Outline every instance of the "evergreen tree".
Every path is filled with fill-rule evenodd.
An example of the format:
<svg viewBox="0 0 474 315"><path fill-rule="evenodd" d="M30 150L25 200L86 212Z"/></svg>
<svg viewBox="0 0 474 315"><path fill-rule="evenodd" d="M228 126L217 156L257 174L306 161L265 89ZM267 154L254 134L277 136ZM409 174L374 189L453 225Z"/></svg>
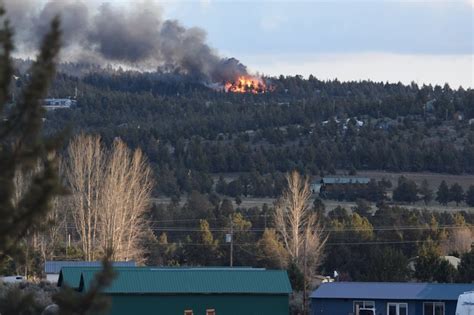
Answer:
<svg viewBox="0 0 474 315"><path fill-rule="evenodd" d="M227 184L224 179L222 175L218 177L219 178L215 188L215 191L220 194L226 194L227 192Z"/></svg>
<svg viewBox="0 0 474 315"><path fill-rule="evenodd" d="M368 271L366 276L364 276L364 281L378 281L391 282L395 281L399 282L407 281L410 276L407 257L401 251L390 248L386 248L382 249L378 249L369 251L369 256L367 260L368 264L367 269Z"/></svg>
<svg viewBox="0 0 474 315"><path fill-rule="evenodd" d="M450 200L450 191L448 186L446 182L443 180L440 184L437 192L436 201L443 205L447 205Z"/></svg>
<svg viewBox="0 0 474 315"><path fill-rule="evenodd" d="M434 281L440 262L440 251L438 247L434 243L430 241L422 246L418 252L418 256L415 263L415 271L414 275L417 280L424 282L430 282Z"/></svg>
<svg viewBox="0 0 474 315"><path fill-rule="evenodd" d="M353 207L353 212L363 217L368 217L371 215L372 211L371 204L365 200L363 199L357 199L356 201L356 205L357 206Z"/></svg>
<svg viewBox="0 0 474 315"><path fill-rule="evenodd" d="M41 228L49 208L50 199L61 192L57 171L57 160L53 154L59 143L56 139L46 139L41 136L43 110L40 102L45 94L55 70L55 65L54 61L59 51L59 21L55 19L51 33L46 36L38 59L33 65L31 70L32 74L20 100L14 106L5 119L1 116L0 127L0 255L4 257L14 253L18 247L20 239L26 235L28 231ZM11 40L12 34L7 21L0 33L0 43L2 50L0 57L0 114L5 113L5 105L9 100L9 90L13 71L10 53L13 48ZM14 179L16 171L29 172L39 163L42 171L33 178L31 186L15 206L12 201L15 190ZM2 18L4 13L2 9Z"/></svg>
<svg viewBox="0 0 474 315"><path fill-rule="evenodd" d="M458 281L461 282L468 283L472 283L474 280L474 252L472 249L471 251L462 255L460 264L458 266Z"/></svg>
<svg viewBox="0 0 474 315"><path fill-rule="evenodd" d="M393 199L396 201L407 202L412 203L418 200L417 194L418 192L418 188L415 182L406 178L403 176L401 176L398 181L398 185L394 191L393 194Z"/></svg>
<svg viewBox="0 0 474 315"><path fill-rule="evenodd" d="M0 8L0 19L5 22L0 30L0 201L0 258L21 258L21 239L30 232L38 230L44 227L51 200L55 196L63 192L58 177L58 164L54 152L58 150L60 143L59 138L45 138L42 134L42 122L44 111L40 101L45 95L55 71L55 63L60 47L60 25L58 17L52 21L51 30L44 38L37 60L32 65L29 78L17 103L7 112L5 107L9 100L13 71L11 53L13 49L12 32L8 22L4 20L5 14L4 8ZM79 294L72 290L63 290L53 298L59 306L59 315L79 315L92 311L99 312L104 309L105 303L99 296L100 291L109 284L113 277L111 265L105 260L105 269L97 275L95 283L86 294ZM14 178L17 171L28 172L39 164L41 171L34 176L30 185L17 204L12 202L15 191ZM30 312L33 298L30 294L25 294L13 311L16 315ZM9 304L4 308L0 305L0 313L5 314L11 311Z"/></svg>
<svg viewBox="0 0 474 315"><path fill-rule="evenodd" d="M465 196L466 204L471 207L474 207L474 185L471 185L467 191L466 192Z"/></svg>
<svg viewBox="0 0 474 315"><path fill-rule="evenodd" d="M450 201L455 201L457 206L464 200L464 192L462 186L461 187L458 183L454 183L450 188L449 193L450 197L449 198Z"/></svg>
<svg viewBox="0 0 474 315"><path fill-rule="evenodd" d="M437 266L434 273L433 280L439 283L452 283L456 280L457 276L457 271L456 269L448 260L440 258Z"/></svg>
<svg viewBox="0 0 474 315"><path fill-rule="evenodd" d="M430 188L428 181L425 179L424 179L421 184L419 193L420 192L422 200L424 201L425 205L428 205L433 199L433 192Z"/></svg>

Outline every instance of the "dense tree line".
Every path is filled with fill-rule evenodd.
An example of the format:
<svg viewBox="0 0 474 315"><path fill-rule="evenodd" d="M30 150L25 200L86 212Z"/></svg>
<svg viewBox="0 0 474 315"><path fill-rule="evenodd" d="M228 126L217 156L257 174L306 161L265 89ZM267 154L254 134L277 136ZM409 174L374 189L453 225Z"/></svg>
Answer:
<svg viewBox="0 0 474 315"><path fill-rule="evenodd" d="M466 192L464 190L462 186L458 183L454 183L450 186L443 180L438 187L436 193L431 189L429 184L425 179L419 186L412 180L401 176L398 181L398 185L393 192L393 201L408 203L413 203L422 200L427 205L434 199L442 205L446 205L450 202L454 202L458 206L464 201L468 206L473 207L474 205L474 185L470 185Z"/></svg>
<svg viewBox="0 0 474 315"><path fill-rule="evenodd" d="M318 270L321 274L332 275L334 270L338 272L341 280L364 281L403 281L410 280L448 282L469 282L474 280L473 274L468 271L473 268L474 254L471 250L473 215L466 212L437 212L425 210L411 210L401 207L380 204L374 212L366 202L360 200L354 208L350 209L339 207L325 214L324 203L317 199L314 203L312 210L323 221L323 230L329 238L326 244L323 264ZM228 265L230 257L230 244L225 242L225 235L231 232L231 222L233 222L235 237L235 252L234 261L235 265L275 268L281 267L281 250L275 230L274 207L270 206L247 208L237 206L229 199L222 199L215 195L204 195L193 191L181 206L178 202L154 206L150 213L155 224L153 228L156 240L150 243L149 263L171 265ZM461 258L461 264L457 270L443 260L443 255L451 255ZM293 270L293 275L297 278L298 270Z"/></svg>
<svg viewBox="0 0 474 315"><path fill-rule="evenodd" d="M171 185L158 187L158 191L169 195L185 193L194 189L209 193L209 174L216 173L255 172L262 176L286 172L293 169L312 175L333 173L337 169L404 171L427 171L459 174L474 172L474 130L465 122L474 116L474 92L470 90L453 90L448 86L440 87L379 83L367 81L357 82L321 81L315 78L289 77L271 78L273 92L257 95L225 93L218 91L187 78L169 74L141 73L108 70L93 72L80 78L58 74L49 96L62 97L74 95L76 87L78 92L78 107L73 109L48 112L46 126L48 134L69 126L73 132L92 131L101 134L107 143L119 136L133 148L142 147L155 169L155 175ZM18 73L16 89L20 90L27 80L27 74ZM462 122L455 121L453 115L458 112L465 116ZM357 126L356 119L364 121L364 126Z"/></svg>

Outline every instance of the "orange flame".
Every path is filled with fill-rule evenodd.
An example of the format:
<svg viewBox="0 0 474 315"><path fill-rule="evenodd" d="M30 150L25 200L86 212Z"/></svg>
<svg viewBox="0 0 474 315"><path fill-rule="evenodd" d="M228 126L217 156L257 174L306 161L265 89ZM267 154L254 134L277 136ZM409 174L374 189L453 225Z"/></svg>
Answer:
<svg viewBox="0 0 474 315"><path fill-rule="evenodd" d="M247 93L258 94L263 93L267 90L266 85L262 78L249 76L239 76L235 82L226 82L224 88L226 92L243 93Z"/></svg>

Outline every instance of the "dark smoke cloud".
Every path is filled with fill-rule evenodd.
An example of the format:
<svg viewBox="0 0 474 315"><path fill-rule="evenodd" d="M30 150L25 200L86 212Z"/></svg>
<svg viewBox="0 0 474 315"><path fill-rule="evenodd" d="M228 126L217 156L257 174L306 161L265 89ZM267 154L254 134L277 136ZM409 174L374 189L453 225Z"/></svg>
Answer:
<svg viewBox="0 0 474 315"><path fill-rule="evenodd" d="M63 34L63 43L66 47L84 39L83 36L87 33L89 14L88 8L83 2L57 1L58 0L48 2L35 18L33 18L35 32L30 32L30 42L35 43L47 33L49 29L51 20L57 15L61 15L61 27Z"/></svg>
<svg viewBox="0 0 474 315"><path fill-rule="evenodd" d="M153 58L159 51L157 44L159 37L159 32L161 25L161 18L159 12L153 12L154 10L137 9L127 14L121 10L115 9L109 4L103 4L100 8L98 13L93 17L91 30L87 35L87 39L94 49L106 58L112 60L132 62L132 63Z"/></svg>
<svg viewBox="0 0 474 315"><path fill-rule="evenodd" d="M152 66L162 70L190 75L202 80L217 82L235 79L239 75L247 74L246 67L233 58L228 59L220 57L206 42L206 32L199 28L186 28L175 20L166 20L162 18L161 9L151 1L136 3L132 9L121 9L108 4L102 4L99 9L93 10L82 1L74 0L49 1L42 7L38 7L36 0L7 0L6 5L9 16L18 31L17 39L22 42L24 47L32 48L37 46L38 40L47 32L51 19L59 14L62 20L63 42L69 61L110 62L134 66Z"/></svg>

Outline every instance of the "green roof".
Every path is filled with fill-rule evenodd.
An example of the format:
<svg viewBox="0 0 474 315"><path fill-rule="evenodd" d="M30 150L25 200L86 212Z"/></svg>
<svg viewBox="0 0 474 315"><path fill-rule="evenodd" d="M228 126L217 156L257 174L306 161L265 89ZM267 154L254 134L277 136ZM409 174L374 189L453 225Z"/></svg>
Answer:
<svg viewBox="0 0 474 315"><path fill-rule="evenodd" d="M58 286L66 286L74 288L78 288L79 286L82 271L88 268L94 268L92 267L63 267L60 272L58 282Z"/></svg>
<svg viewBox="0 0 474 315"><path fill-rule="evenodd" d="M288 294L292 292L291 286L286 271L245 268L238 268L234 269L228 268L157 268L149 267L147 268L116 268L117 276L112 283L105 291L105 293L114 294L224 294ZM97 270L85 269L82 272L80 288L83 290L89 288L93 280Z"/></svg>
<svg viewBox="0 0 474 315"><path fill-rule="evenodd" d="M74 267L63 267L60 272L58 280L58 286L60 287L64 285L75 289L79 288L80 284L81 276L83 271L88 270L93 272L97 272L101 270L103 266L76 266ZM146 268L144 267L137 267L117 266L113 266L114 270L116 271L120 269L135 268L133 269L140 268Z"/></svg>
<svg viewBox="0 0 474 315"><path fill-rule="evenodd" d="M69 266L67 267L62 267L59 275L58 282L58 286L60 287L64 285L73 288L77 289L80 287L80 283L82 272L87 270L93 273L95 273L102 270L102 266ZM146 266L132 267L134 266L113 266L114 271L118 272L120 270L129 269L133 270L160 269L170 270L168 269L177 270L184 270L188 269L197 270L249 270L255 271L260 270L266 270L263 268L241 267L176 267L168 267Z"/></svg>

